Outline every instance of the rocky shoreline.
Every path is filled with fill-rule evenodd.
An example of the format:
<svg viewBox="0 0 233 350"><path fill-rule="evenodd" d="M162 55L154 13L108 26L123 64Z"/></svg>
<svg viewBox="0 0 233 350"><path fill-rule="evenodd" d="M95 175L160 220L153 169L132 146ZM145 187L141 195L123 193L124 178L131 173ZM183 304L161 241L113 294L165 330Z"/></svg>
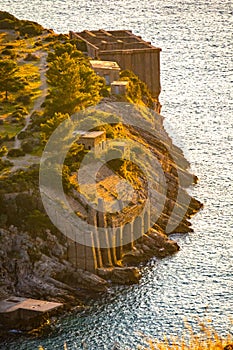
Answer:
<svg viewBox="0 0 233 350"><path fill-rule="evenodd" d="M45 214L37 186L38 170L39 166L35 165L23 170L23 174L29 179L26 184L20 169L8 175L6 182L4 177L0 180L1 200L1 218L5 223L0 231L1 246L0 251L0 299L7 298L12 295L37 299L60 302L65 305L65 311L74 308L82 310L85 305L84 299L88 296L97 298L99 293L106 293L112 284L120 284L125 285L139 282L141 275L139 266L146 263L153 257L160 259L171 255L179 251L179 245L166 234L166 227L174 207L180 208L184 215L179 220L179 224L173 233L185 233L192 232L190 218L202 208L202 204L197 200L189 196L185 189L197 181L196 177L190 174L188 170L189 164L185 159L181 150L173 145L170 138L163 128L162 117L158 116L157 130L164 137L158 140L146 134L140 135L147 146L152 148L162 165L168 185L165 206L158 220L148 232L135 242L133 249L125 251L117 266L103 267L94 273L78 269L67 259L67 242L63 235L54 227L50 224ZM171 149L177 159L169 159L169 155L164 156L164 151ZM178 178L176 169L177 165L182 173L182 184ZM136 137L138 131L130 129L132 137ZM178 188L182 191L178 202L177 195ZM27 225L29 218L32 222L27 231ZM187 209L183 203L189 202Z"/></svg>
<svg viewBox="0 0 233 350"><path fill-rule="evenodd" d="M46 78L46 60L48 48L40 47L39 67L42 95L37 101L32 112L21 117L27 122L13 140L7 135L0 139L1 143L8 142L17 144L5 155L3 148L1 157L0 196L0 300L14 296L58 302L65 305L64 310L78 309L83 310L86 298L98 297L99 293L106 293L111 285L116 284L128 285L139 282L141 275L140 266L146 263L153 257L160 259L171 255L179 251L179 246L175 241L169 238L169 233L185 233L192 232L190 218L202 208L202 204L197 200L189 195L185 189L197 182L197 178L189 172L189 163L185 158L181 149L175 146L163 126L163 117L155 111L133 110L133 116L139 127L126 125L119 123L121 131L126 139L130 139L149 150L159 163L164 175L165 185L155 181L154 169L149 167L148 171L149 177L153 179L154 186L150 205L152 214L158 210L161 214L153 226L138 239L129 248L124 245L119 259L112 264L104 263L93 273L77 267L68 260L68 244L66 238L51 222L44 209L39 189L39 167L40 157L33 152L35 144L40 145L41 120L47 91ZM130 172L132 183L137 181L140 186L135 186L129 209L118 213L114 218L116 227L129 223L146 201L147 184L145 180L135 168ZM40 46L45 40L46 46L52 40L61 38L61 43L69 41L69 35L53 36L53 32L45 32L33 22L30 26L33 38L40 34ZM108 173L111 167L108 163L98 181L99 190L115 200L115 194L112 188L112 177ZM74 205L74 210L86 220L88 215L87 205L74 196L71 190L66 193L68 198ZM120 100L113 96L102 98L99 105L103 104L107 108L106 112L112 113L115 102L128 102L123 105L123 109L130 103L124 97ZM153 135L144 129L145 124L149 120ZM25 25L8 14L10 20L14 20L16 25ZM118 166L115 176L124 179ZM20 147L31 142L31 147L25 148L25 153ZM110 134L117 131L113 129L117 125L114 121ZM7 123L16 122L9 115ZM3 23L4 27L9 24L9 19ZM168 223L172 229L168 233L167 229ZM0 328L5 328L0 320ZM34 43L36 51L38 43ZM140 100L140 104L144 106L144 102ZM47 121L43 115L43 122ZM1 120L3 126L6 121ZM6 12L1 15L6 17ZM67 176L69 182L71 177Z"/></svg>

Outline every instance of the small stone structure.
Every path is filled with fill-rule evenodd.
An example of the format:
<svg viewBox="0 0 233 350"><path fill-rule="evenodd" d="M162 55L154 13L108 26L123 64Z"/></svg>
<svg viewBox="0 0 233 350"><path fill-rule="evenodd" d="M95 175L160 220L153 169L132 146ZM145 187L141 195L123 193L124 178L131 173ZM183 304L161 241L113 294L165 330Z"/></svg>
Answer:
<svg viewBox="0 0 233 350"><path fill-rule="evenodd" d="M110 85L114 80L118 80L119 78L120 69L119 65L115 62L111 61L91 60L90 59L90 63L92 68L96 73L98 75L104 78L105 78L106 84L106 85Z"/></svg>
<svg viewBox="0 0 233 350"><path fill-rule="evenodd" d="M94 149L95 154L97 154L101 152L101 150L105 149L106 137L106 132L104 131L93 131L87 132L81 131L77 131L76 134L81 134L77 142L79 144L83 144L85 150L91 150L93 147Z"/></svg>
<svg viewBox="0 0 233 350"><path fill-rule="evenodd" d="M130 148L128 144L126 143L128 142L120 141L114 142L114 140L112 140L111 143L111 147L112 147L121 151L123 158L124 156L129 157L130 155Z"/></svg>
<svg viewBox="0 0 233 350"><path fill-rule="evenodd" d="M128 69L134 72L143 81L147 84L152 93L153 97L159 101L159 95L161 90L160 81L160 56L161 48L156 47L145 41L139 36L134 35L131 30L121 30L107 31L100 29L101 30L91 31L85 30L82 32L77 33L70 31L70 37L80 39L86 46L86 52L88 56L94 59L99 59L109 61L115 61L123 70Z"/></svg>
<svg viewBox="0 0 233 350"><path fill-rule="evenodd" d="M12 297L0 301L0 322L6 326L24 328L29 329L35 327L39 325L43 316L50 316L56 312L63 307L62 303L44 301L40 300L30 299L20 297L12 296Z"/></svg>
<svg viewBox="0 0 233 350"><path fill-rule="evenodd" d="M111 94L118 95L126 95L128 84L129 86L129 82L127 81L113 81L111 84Z"/></svg>

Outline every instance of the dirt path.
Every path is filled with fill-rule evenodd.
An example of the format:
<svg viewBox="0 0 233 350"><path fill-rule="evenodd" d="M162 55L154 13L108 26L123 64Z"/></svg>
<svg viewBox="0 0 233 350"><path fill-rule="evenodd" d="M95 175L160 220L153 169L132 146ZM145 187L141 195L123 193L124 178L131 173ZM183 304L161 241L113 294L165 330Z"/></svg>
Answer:
<svg viewBox="0 0 233 350"><path fill-rule="evenodd" d="M41 109L41 105L44 101L47 94L47 85L45 73L46 73L47 57L47 53L42 51L38 51L35 53L39 55L37 56L40 56L40 61L39 65L40 77L41 82L40 89L42 91L41 95L37 98L34 104L33 108L27 116L25 122L25 126L21 129L19 133L26 130L31 120L31 117L34 111L39 110ZM16 135L15 138L14 148L18 149L21 147L21 143L22 141L18 139L18 135Z"/></svg>
<svg viewBox="0 0 233 350"><path fill-rule="evenodd" d="M22 141L18 139L17 135L22 131L26 130L31 120L31 117L34 111L39 110L41 110L41 105L44 101L47 94L48 86L47 87L46 77L45 72L46 74L47 66L47 52L41 51L37 51L36 54L40 57L39 68L41 84L39 89L41 90L41 94L36 100L32 109L28 115L26 117L26 121L25 125L16 136L15 138L14 147L15 148L19 149L21 147L21 143ZM26 168L34 164L39 164L40 162L40 158L39 156L35 156L28 154L24 155L26 156L15 158L7 158L7 156L2 157L3 160L10 160L13 164L9 172L13 172L19 169ZM8 171L3 171L2 175Z"/></svg>

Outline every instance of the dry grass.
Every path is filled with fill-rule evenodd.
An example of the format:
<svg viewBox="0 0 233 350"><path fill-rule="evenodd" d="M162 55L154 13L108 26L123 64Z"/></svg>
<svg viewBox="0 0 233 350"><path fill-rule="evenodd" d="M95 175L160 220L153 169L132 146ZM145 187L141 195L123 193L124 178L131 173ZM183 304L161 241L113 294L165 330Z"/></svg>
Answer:
<svg viewBox="0 0 233 350"><path fill-rule="evenodd" d="M223 337L219 335L217 331L210 325L210 321L203 322L199 321L199 325L200 329L199 333L194 333L193 328L187 323L185 323L185 332L181 338L175 337L169 337L165 336L163 341L153 340L148 340L149 347L142 350L224 350L227 345L232 345L233 350L233 337L230 333L226 336Z"/></svg>

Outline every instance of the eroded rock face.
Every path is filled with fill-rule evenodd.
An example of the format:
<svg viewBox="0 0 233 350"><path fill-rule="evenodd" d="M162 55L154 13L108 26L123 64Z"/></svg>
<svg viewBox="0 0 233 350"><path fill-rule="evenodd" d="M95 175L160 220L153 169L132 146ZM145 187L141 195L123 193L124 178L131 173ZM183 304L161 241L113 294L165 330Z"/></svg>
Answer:
<svg viewBox="0 0 233 350"><path fill-rule="evenodd" d="M64 259L66 250L66 247L62 245L50 231L46 232L48 239L46 241L38 237L34 240L27 232L21 232L16 228L12 226L7 230L3 229L0 230L0 239L1 243L0 254L0 298L7 297L10 295L16 295L47 300L78 304L78 298L82 295L84 290L89 290L93 292L103 292L107 290L107 282L103 279L96 275L82 270L77 270L68 262Z"/></svg>
<svg viewBox="0 0 233 350"><path fill-rule="evenodd" d="M126 285L134 284L139 282L141 275L139 269L131 266L132 267L119 267L101 268L97 269L97 272L100 277L105 279L117 284L121 284Z"/></svg>
<svg viewBox="0 0 233 350"><path fill-rule="evenodd" d="M161 232L154 230L156 229L151 229L150 232L135 243L135 249L132 250L125 253L122 260L123 265L130 266L137 266L139 263L148 261L150 258L154 257L163 258L167 256L171 255L179 251L179 247L177 243L169 238Z"/></svg>
<svg viewBox="0 0 233 350"><path fill-rule="evenodd" d="M175 253L179 250L179 245L166 235L168 222L173 229L168 233L182 233L193 232L189 220L202 206L200 202L189 195L185 189L188 186L197 182L197 178L188 172L189 163L185 158L181 150L173 144L171 139L163 128L163 118L158 114L155 118L155 136L142 129L127 127L127 136L133 140L142 144L154 154L163 171L166 185L155 181L151 197L150 214L161 212L160 216L148 233L135 242L132 250L125 250L122 256L117 256L120 260L116 262L116 257L113 257L113 264L118 265L112 268L112 263L103 262L104 267L98 270L95 274L76 269L68 260L66 241L58 238L63 234L51 228L51 223L44 210L38 189L38 167L30 167L24 170L24 176L19 172L9 174L7 181L0 180L1 199L0 204L0 223L6 227L13 225L21 228L11 227L1 231L0 270L0 297L12 294L65 302L71 302L76 301L82 290L89 290L97 292L105 292L108 286L107 280L120 284L128 284L137 283L141 277L137 266L153 257L162 258ZM132 218L137 217L146 199L146 192L147 184L145 179L140 177L139 184L134 192L129 210L120 210L114 217L106 218L106 223L109 219L116 228L130 222ZM100 190L108 196L114 192L112 188L115 179L106 165L99 174ZM85 201L71 191L67 196L75 209L85 221L88 217L88 209ZM154 168L148 168L148 174L154 179ZM123 188L122 194L126 195L128 191ZM98 266L103 266L100 262Z"/></svg>

